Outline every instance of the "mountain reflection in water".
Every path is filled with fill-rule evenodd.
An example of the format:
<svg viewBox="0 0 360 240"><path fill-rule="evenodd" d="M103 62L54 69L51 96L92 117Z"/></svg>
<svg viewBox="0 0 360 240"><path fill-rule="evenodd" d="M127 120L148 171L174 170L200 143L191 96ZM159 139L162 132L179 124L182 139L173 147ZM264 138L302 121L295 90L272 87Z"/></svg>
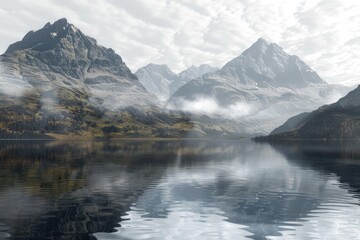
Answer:
<svg viewBox="0 0 360 240"><path fill-rule="evenodd" d="M210 141L186 140L180 141L148 141L72 142L18 141L0 142L0 238L19 239L240 239L244 238L257 239L359 239L360 213L359 201L360 181L360 150L358 142L295 142L279 144L260 144L245 140L217 140Z"/></svg>

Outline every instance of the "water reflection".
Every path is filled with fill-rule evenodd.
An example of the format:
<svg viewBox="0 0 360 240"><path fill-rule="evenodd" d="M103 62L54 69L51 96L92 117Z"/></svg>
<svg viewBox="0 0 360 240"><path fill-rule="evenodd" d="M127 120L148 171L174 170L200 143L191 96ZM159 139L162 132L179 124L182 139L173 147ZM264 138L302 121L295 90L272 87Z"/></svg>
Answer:
<svg viewBox="0 0 360 240"><path fill-rule="evenodd" d="M149 141L101 142L0 142L0 238L8 236L12 239L206 239L239 239L243 238L262 239L270 238L297 239L356 239L359 235L360 208L359 204L360 174L359 153L356 142L346 143L322 142L318 143L259 144L244 140L234 141Z"/></svg>
<svg viewBox="0 0 360 240"><path fill-rule="evenodd" d="M359 192L360 194L360 142L358 141L290 141L292 142L280 143L271 143L272 147L284 155L288 161L295 163L303 168L308 168L315 169L323 173L332 173L339 177L339 182L351 186L350 192L355 193L357 197L360 197Z"/></svg>

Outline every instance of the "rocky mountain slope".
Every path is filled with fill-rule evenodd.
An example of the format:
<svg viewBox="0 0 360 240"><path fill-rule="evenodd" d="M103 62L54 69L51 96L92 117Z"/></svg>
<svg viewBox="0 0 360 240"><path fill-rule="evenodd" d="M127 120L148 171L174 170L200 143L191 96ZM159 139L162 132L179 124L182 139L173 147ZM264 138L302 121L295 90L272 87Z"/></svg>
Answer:
<svg viewBox="0 0 360 240"><path fill-rule="evenodd" d="M225 79L229 82L235 85L244 85L262 87L278 87L299 88L308 86L312 84L326 84L324 80L321 79L315 71L314 71L298 57L294 55L290 55L283 51L283 49L275 43L270 43L260 37L252 46L246 50L238 57L229 62L220 70L210 77L212 78Z"/></svg>
<svg viewBox="0 0 360 240"><path fill-rule="evenodd" d="M148 65L139 69L135 74L147 90L148 92L152 93L158 97L162 101L166 101L169 97L171 93L170 87L171 83L177 80L177 76L167 65L149 64Z"/></svg>
<svg viewBox="0 0 360 240"><path fill-rule="evenodd" d="M171 94L171 95L175 93L178 89L190 81L194 79L200 78L206 74L213 73L220 69L211 66L207 64L202 64L198 67L193 65L181 72L177 75L177 80L172 82L170 86Z"/></svg>
<svg viewBox="0 0 360 240"><path fill-rule="evenodd" d="M171 95L182 86L193 79L201 77L205 74L212 72L214 72L218 69L206 64L203 64L198 67L192 66L176 75L167 65L160 65L151 63L146 66L139 69L135 74L139 79L142 84L143 84L147 91L157 96L160 100L164 101L168 100Z"/></svg>
<svg viewBox="0 0 360 240"><path fill-rule="evenodd" d="M225 64L223 68L213 73L205 75L201 78L193 80L186 84L177 91L168 102L169 108L197 114L196 122L200 124L202 116L206 116L216 122L225 118L236 132L249 135L266 134L289 118L302 112L309 111L322 105L337 100L337 97L347 93L350 88L339 85L331 85L322 80L317 73L296 56L287 54L281 47L274 43L269 43L263 39L260 39L238 57Z"/></svg>
<svg viewBox="0 0 360 240"><path fill-rule="evenodd" d="M267 137L258 138L261 140L299 139L360 139L360 85L357 88L335 103L323 106L316 110L310 113L303 113L290 119L281 126L276 129Z"/></svg>
<svg viewBox="0 0 360 240"><path fill-rule="evenodd" d="M186 128L188 123L183 116L165 112L157 97L147 92L136 76L132 73L120 56L111 49L100 46L94 39L85 35L65 19L60 19L52 24L48 23L42 29L28 32L21 41L11 44L4 54L0 56L0 110L1 114L0 121L0 137L67 137L71 135L85 137L143 136L178 135ZM176 124L182 124L178 130Z"/></svg>
<svg viewBox="0 0 360 240"><path fill-rule="evenodd" d="M86 36L73 25L68 23L66 19L61 19L52 24L48 23L41 30L28 32L22 40L10 45L0 60L2 71L6 74L1 84L6 88L6 84L14 79L20 84L18 88L25 87L26 89L33 88L39 88L44 91L48 91L58 87L68 89L78 94L91 95L95 102L97 98L103 99L99 103L105 108L110 107L111 108L131 106L141 103L141 104L154 105L156 102L156 98L148 93L136 77L125 64L120 56L115 53L114 50L102 47L97 44L96 40ZM121 91L121 95L117 94Z"/></svg>

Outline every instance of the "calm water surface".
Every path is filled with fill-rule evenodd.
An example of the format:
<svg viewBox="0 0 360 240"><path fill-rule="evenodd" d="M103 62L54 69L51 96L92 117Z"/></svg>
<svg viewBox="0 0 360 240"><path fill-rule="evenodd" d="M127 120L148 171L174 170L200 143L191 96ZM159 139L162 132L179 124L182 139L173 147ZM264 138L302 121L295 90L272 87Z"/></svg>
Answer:
<svg viewBox="0 0 360 240"><path fill-rule="evenodd" d="M183 141L54 142L33 141L0 141L0 239L205 239L360 239L360 142L293 142L285 144L262 144L244 140L192 141Z"/></svg>

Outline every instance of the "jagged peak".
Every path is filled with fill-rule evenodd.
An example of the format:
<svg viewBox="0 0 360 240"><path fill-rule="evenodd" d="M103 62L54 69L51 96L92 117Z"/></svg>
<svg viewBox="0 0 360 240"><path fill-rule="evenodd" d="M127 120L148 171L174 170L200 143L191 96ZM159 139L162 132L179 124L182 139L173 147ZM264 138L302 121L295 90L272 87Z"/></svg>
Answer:
<svg viewBox="0 0 360 240"><path fill-rule="evenodd" d="M209 64L201 64L201 66L200 64L198 68L207 67L216 68Z"/></svg>
<svg viewBox="0 0 360 240"><path fill-rule="evenodd" d="M46 23L44 27L38 30L34 31L30 31L24 36L22 40L10 45L5 53L10 53L19 50L37 47L39 47L39 44L45 46L49 47L54 45L56 41L61 38L65 38L69 34L74 34L79 31L81 36L82 35L85 37L74 25L68 23L67 18L62 18L52 23ZM94 39L87 37L91 40L96 43Z"/></svg>
<svg viewBox="0 0 360 240"><path fill-rule="evenodd" d="M168 67L168 65L166 64L159 64L153 63L149 63L148 66L157 66L164 67Z"/></svg>
<svg viewBox="0 0 360 240"><path fill-rule="evenodd" d="M263 38L260 38L255 42L248 48L237 57L230 61L241 59L245 57L247 58L249 57L255 59L261 59L265 57L276 56L283 56L281 57L287 56L291 56L285 52L279 45L273 42L271 42Z"/></svg>
<svg viewBox="0 0 360 240"><path fill-rule="evenodd" d="M263 38L259 38L258 40L251 45L249 49L261 49L265 50L272 44L274 43L270 42Z"/></svg>
<svg viewBox="0 0 360 240"><path fill-rule="evenodd" d="M189 66L188 68L185 68L187 69L182 72L186 71L191 70L196 70L199 68L197 66L193 65Z"/></svg>
<svg viewBox="0 0 360 240"><path fill-rule="evenodd" d="M141 68L155 68L164 69L171 70L167 64L162 64L150 63L148 64L144 67Z"/></svg>
<svg viewBox="0 0 360 240"><path fill-rule="evenodd" d="M158 72L167 77L171 77L176 75L169 67L167 64L162 64L150 63L145 66L138 69L136 73L139 73L143 71L153 71Z"/></svg>
<svg viewBox="0 0 360 240"><path fill-rule="evenodd" d="M68 26L69 23L68 22L66 18L62 18L56 21L51 25L55 26L64 27Z"/></svg>
<svg viewBox="0 0 360 240"><path fill-rule="evenodd" d="M212 66L209 64L202 64L197 66L193 64L194 65L189 66L186 70L182 71L183 72L190 70L200 70L208 68L213 69L217 69L217 68Z"/></svg>
<svg viewBox="0 0 360 240"><path fill-rule="evenodd" d="M256 57L259 57L265 53L271 44L268 41L263 38L260 38L247 49L241 54L244 55Z"/></svg>
<svg viewBox="0 0 360 240"><path fill-rule="evenodd" d="M47 28L51 26L51 23L49 22L47 22L43 28Z"/></svg>
<svg viewBox="0 0 360 240"><path fill-rule="evenodd" d="M209 64L201 64L198 68L199 70L210 69L215 70L213 71L220 69L217 67L215 67Z"/></svg>
<svg viewBox="0 0 360 240"><path fill-rule="evenodd" d="M277 44L268 41L263 38L260 38L254 43L239 56L226 63L223 68L216 73L214 73L242 83L243 84L253 84L257 86L267 86L267 84L272 84L273 86L290 87L302 87L307 86L310 84L323 84L325 83L318 75L315 71L311 69L308 65L295 55L291 55L287 53Z"/></svg>
<svg viewBox="0 0 360 240"><path fill-rule="evenodd" d="M267 45L267 46L271 44L272 43L267 40L261 37L259 38L258 39L254 44L258 44Z"/></svg>
<svg viewBox="0 0 360 240"><path fill-rule="evenodd" d="M278 48L282 49L279 45L273 42L271 42L268 46L268 48L273 49L278 49Z"/></svg>
<svg viewBox="0 0 360 240"><path fill-rule="evenodd" d="M75 25L70 24L66 18L62 18L58 20L57 20L51 24L50 22L46 23L44 27L34 32L37 32L44 31L46 29L53 31L61 31L66 29L72 26L72 30L73 29L75 28L76 30L78 29L73 26ZM35 31L31 31L33 32Z"/></svg>

